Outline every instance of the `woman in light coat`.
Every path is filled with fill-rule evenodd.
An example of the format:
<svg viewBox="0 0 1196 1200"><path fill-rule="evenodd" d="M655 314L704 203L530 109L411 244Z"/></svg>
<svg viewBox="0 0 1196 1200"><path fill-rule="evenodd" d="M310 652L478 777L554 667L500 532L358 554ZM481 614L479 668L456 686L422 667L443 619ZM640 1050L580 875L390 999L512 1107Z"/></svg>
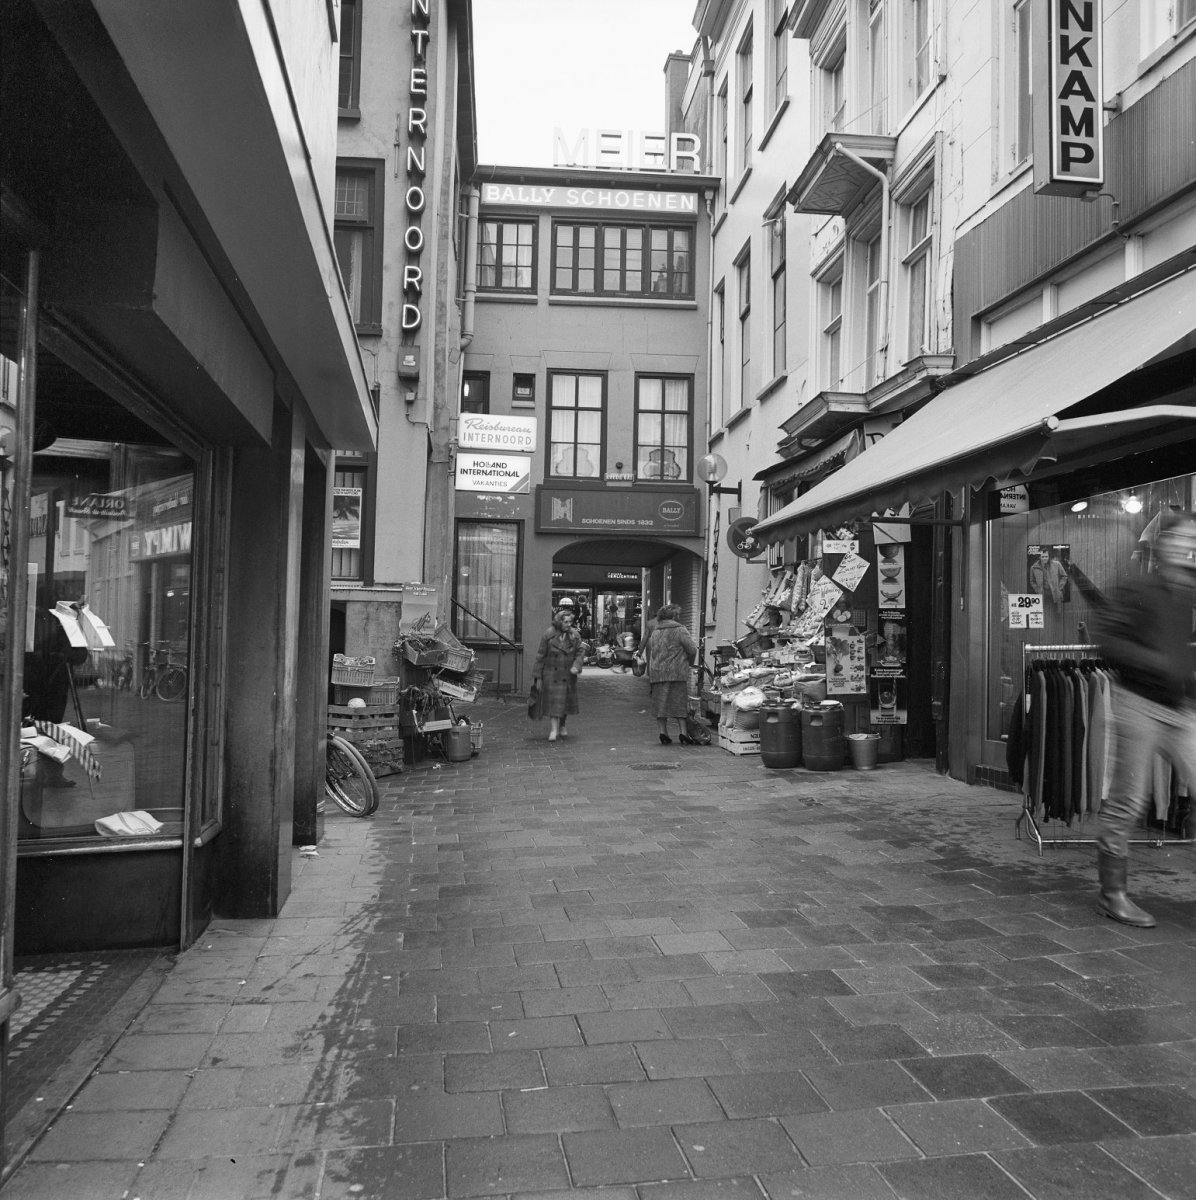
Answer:
<svg viewBox="0 0 1196 1200"><path fill-rule="evenodd" d="M651 708L659 729L659 739L662 744L671 744L672 739L669 735L669 719L677 720L680 741L684 745L693 744L685 732L689 706L690 669L697 657L697 645L688 630L679 623L680 606L667 603L660 609L646 642L647 674L651 690Z"/></svg>
<svg viewBox="0 0 1196 1200"><path fill-rule="evenodd" d="M551 624L542 636L532 672L533 682L540 686L544 714L550 717L551 724L548 739L551 743L568 736L566 725L567 717L578 712L577 679L581 672L584 654L582 638L573 626L574 616L572 608L561 608L553 616Z"/></svg>

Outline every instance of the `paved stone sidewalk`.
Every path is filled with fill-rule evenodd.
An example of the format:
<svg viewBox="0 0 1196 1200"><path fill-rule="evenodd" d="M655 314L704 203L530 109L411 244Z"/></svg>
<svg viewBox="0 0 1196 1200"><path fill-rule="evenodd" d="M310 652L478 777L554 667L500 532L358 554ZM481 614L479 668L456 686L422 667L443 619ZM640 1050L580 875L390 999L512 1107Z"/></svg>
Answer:
<svg viewBox="0 0 1196 1200"><path fill-rule="evenodd" d="M567 741L549 745L518 704L485 704L483 752L465 764L423 764L389 783L379 813L364 822L333 815L317 856L297 856L295 889L279 920L218 923L185 955L12 1179L4 1200L309 1200L434 1200L481 1197L596 1200L923 1200L1196 1197L1196 856L1190 846L1135 851L1134 895L1160 919L1155 931L1133 931L1096 915L1091 847L1036 851L1014 837L1017 797L940 778L923 762L823 775L763 769L760 759L657 743L642 680L599 671L582 678L582 708Z"/></svg>

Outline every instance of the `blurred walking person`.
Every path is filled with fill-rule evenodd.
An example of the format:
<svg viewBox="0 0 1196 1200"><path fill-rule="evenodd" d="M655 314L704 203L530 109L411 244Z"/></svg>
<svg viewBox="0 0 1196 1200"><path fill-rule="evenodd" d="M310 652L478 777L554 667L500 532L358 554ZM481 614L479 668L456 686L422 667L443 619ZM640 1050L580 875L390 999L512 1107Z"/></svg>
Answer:
<svg viewBox="0 0 1196 1200"><path fill-rule="evenodd" d="M568 737L566 724L568 716L579 712L577 681L582 669L584 655L583 640L574 626L573 608L562 607L553 615L551 624L541 638L532 673L533 683L541 690L543 714L550 718L549 742Z"/></svg>
<svg viewBox="0 0 1196 1200"><path fill-rule="evenodd" d="M689 692L690 670L697 657L697 645L691 634L679 621L681 611L679 605L667 604L660 608L644 645L650 689L652 714L657 720L660 743L670 745L669 720L677 720L681 745L693 744L686 732L686 721L689 711Z"/></svg>

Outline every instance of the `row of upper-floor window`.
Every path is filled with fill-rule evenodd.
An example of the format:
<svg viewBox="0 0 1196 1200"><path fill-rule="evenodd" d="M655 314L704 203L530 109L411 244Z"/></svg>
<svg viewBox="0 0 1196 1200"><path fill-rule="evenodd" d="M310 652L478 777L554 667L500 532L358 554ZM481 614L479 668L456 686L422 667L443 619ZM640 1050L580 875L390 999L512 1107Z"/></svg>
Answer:
<svg viewBox="0 0 1196 1200"><path fill-rule="evenodd" d="M945 70L942 32L946 0L848 0L810 40L810 78L811 112L816 140L827 132L890 134L931 89ZM789 15L793 5L785 0L766 0L765 21L772 46L764 61L766 105L758 106L756 79L760 66L753 23L749 18L735 45L735 51L716 87L715 105L717 171L728 185L750 168L759 126L766 126L783 104L792 81L788 65ZM1031 0L998 0L1002 8L996 52L1006 65L998 107L1001 144L998 169L1005 171L1025 162L1031 151ZM1196 24L1196 0L1140 0L1138 23L1138 57L1144 58Z"/></svg>
<svg viewBox="0 0 1196 1200"><path fill-rule="evenodd" d="M634 223L555 220L551 226L550 293L561 295L693 300L695 293L694 264L694 227ZM353 320L359 333L381 333L383 258L382 212L385 177L381 160L339 160L334 203L334 245ZM488 215L478 222L477 287L483 291L535 294L538 288L540 222Z"/></svg>
<svg viewBox="0 0 1196 1200"><path fill-rule="evenodd" d="M867 391L899 365L939 349L933 323L937 215L934 208L934 163L917 171L902 187L895 208L895 237L888 264L883 263L879 208L874 206L855 219L816 267L813 279L810 370L813 391ZM714 424L723 424L787 374L791 336L806 337L804 330L792 330L788 315L785 215L780 212L765 219L762 253L768 276L754 299L765 302L765 323L762 336L753 328L753 245L750 240L741 247L730 273L714 284Z"/></svg>
<svg viewBox="0 0 1196 1200"><path fill-rule="evenodd" d="M630 469L612 457L608 396L609 373L598 371L548 370L545 412L547 423L546 477L599 480L612 471L642 482L692 482L694 422L694 388L692 375L637 374L634 379L634 411ZM464 373L461 413L487 413L491 411L491 374L477 371ZM535 373L514 373L509 407L513 410L537 408Z"/></svg>

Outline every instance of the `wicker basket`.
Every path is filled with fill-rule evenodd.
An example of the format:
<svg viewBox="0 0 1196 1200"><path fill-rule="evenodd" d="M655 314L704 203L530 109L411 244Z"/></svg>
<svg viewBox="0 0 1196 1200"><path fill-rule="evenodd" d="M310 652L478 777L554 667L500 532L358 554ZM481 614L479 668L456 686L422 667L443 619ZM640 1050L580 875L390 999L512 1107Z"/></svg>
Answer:
<svg viewBox="0 0 1196 1200"><path fill-rule="evenodd" d="M373 681L377 661L371 656L361 656L353 657L335 653L331 673L331 683L338 684L360 686L369 686Z"/></svg>

